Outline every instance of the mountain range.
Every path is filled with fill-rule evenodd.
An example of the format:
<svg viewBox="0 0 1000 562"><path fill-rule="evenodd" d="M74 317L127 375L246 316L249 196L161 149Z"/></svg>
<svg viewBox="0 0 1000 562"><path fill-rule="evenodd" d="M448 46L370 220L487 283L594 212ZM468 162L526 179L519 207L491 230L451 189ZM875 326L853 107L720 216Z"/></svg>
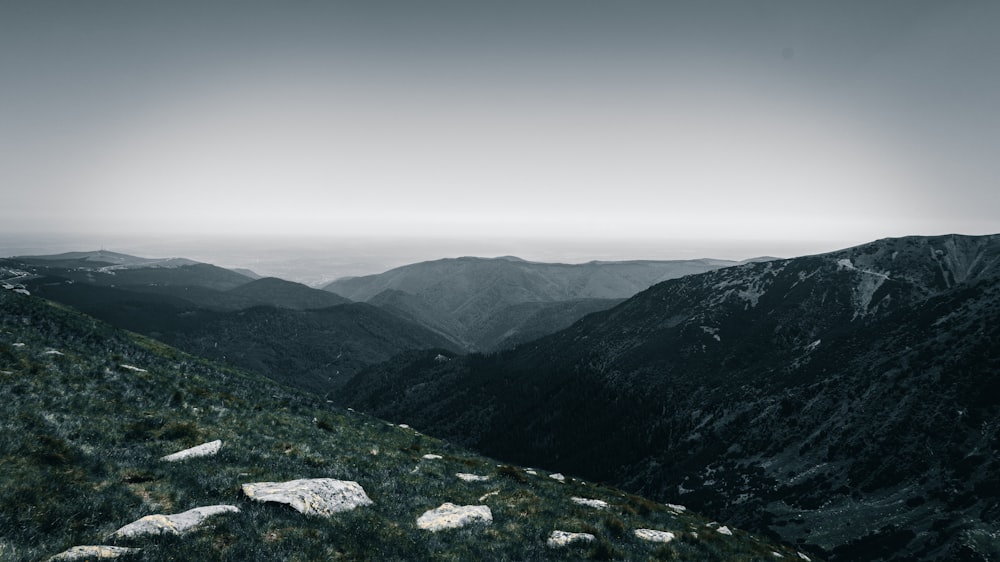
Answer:
<svg viewBox="0 0 1000 562"><path fill-rule="evenodd" d="M499 349L564 329L586 314L611 307L658 280L736 263L719 260L599 262L577 265L536 263L513 258L463 258L413 264L375 276L345 279L322 290L275 278L263 278L181 258L149 259L102 250L43 256L23 256L0 260L0 268L21 271L28 289L119 326L163 340L189 352L239 365L284 383L325 394L333 392L360 369L408 350L438 348L451 352L464 352L474 348ZM332 288L348 294L349 298L332 292Z"/></svg>
<svg viewBox="0 0 1000 562"><path fill-rule="evenodd" d="M708 259L665 261L592 262L581 264L539 263L508 256L497 258L464 257L417 263L393 269L381 274L341 279L327 285L323 288L353 300L374 304L435 331L468 350L492 351L567 327L586 314L608 308L660 281L734 265L739 262Z"/></svg>
<svg viewBox="0 0 1000 562"><path fill-rule="evenodd" d="M1000 555L1000 329L1000 236L948 236L887 239L827 254L746 264L661 282L609 310L587 316L569 328L504 351L434 360L434 352L414 352L359 373L339 394L344 403L390 419L405 419L432 433L517 462L544 466L615 484L657 498L680 498L689 505L835 560L999 559Z"/></svg>
<svg viewBox="0 0 1000 562"><path fill-rule="evenodd" d="M321 395L325 400L409 425L502 459L608 483L662 502L680 502L719 518L724 525L749 529L817 557L839 560L1000 560L1000 423L1000 236L950 236L891 238L826 254L734 264L703 262L705 270L658 281L634 295L612 296L607 287L625 287L620 264L589 263L591 281L579 282L577 266L527 263L515 258L441 260L339 283L340 290L366 302L351 303L331 292L180 260L153 262L91 253L0 260L4 294L53 299L193 352L247 368ZM632 271L650 271L645 262L631 262Z"/></svg>
<svg viewBox="0 0 1000 562"><path fill-rule="evenodd" d="M8 282L0 288L0 402L0 560L9 561L120 559L126 561L210 560L338 560L383 561L434 560L766 560L799 558L794 549L698 515L679 505L668 505L561 474L501 463L411 429L334 406L319 396L277 384L257 375L201 359L32 295Z"/></svg>

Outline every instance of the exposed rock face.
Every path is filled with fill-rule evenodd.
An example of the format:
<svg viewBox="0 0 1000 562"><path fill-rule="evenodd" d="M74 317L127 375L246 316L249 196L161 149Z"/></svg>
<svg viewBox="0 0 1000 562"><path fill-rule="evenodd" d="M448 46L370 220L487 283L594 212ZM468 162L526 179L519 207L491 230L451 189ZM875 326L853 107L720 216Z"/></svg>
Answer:
<svg viewBox="0 0 1000 562"><path fill-rule="evenodd" d="M459 528L472 523L492 524L493 519L490 507L483 505L471 505L461 506L448 503L444 503L440 507L424 512L417 520L418 528L434 532L445 529Z"/></svg>
<svg viewBox="0 0 1000 562"><path fill-rule="evenodd" d="M593 534L585 533L575 533L558 530L553 530L547 541L547 546L555 548L568 546L573 543L578 542L593 542L596 538Z"/></svg>
<svg viewBox="0 0 1000 562"><path fill-rule="evenodd" d="M143 517L136 521L122 527L113 533L113 537L133 537L154 534L173 534L178 535L193 529L199 525L206 519L211 516L224 513L239 513L239 508L229 505L214 505L195 508L178 514L170 515L155 514Z"/></svg>
<svg viewBox="0 0 1000 562"><path fill-rule="evenodd" d="M162 461L171 462L175 462L198 457L211 456L216 454L220 450L222 443L221 439L206 443L165 456L160 458Z"/></svg>
<svg viewBox="0 0 1000 562"><path fill-rule="evenodd" d="M676 539L675 534L671 532L648 529L637 529L633 532L638 539L654 542L659 542L666 543Z"/></svg>
<svg viewBox="0 0 1000 562"><path fill-rule="evenodd" d="M351 510L360 506L369 505L373 503L364 490L357 482L323 478L316 479L302 479L283 482L264 482L243 484L242 491L248 497L259 502L273 502L287 504L301 513L308 515L330 516L335 513Z"/></svg>
<svg viewBox="0 0 1000 562"><path fill-rule="evenodd" d="M99 559L112 559L126 554L139 552L141 549L123 547L100 545L92 545L90 546L75 546L61 553L55 555L49 558L49 562L62 561L88 560Z"/></svg>

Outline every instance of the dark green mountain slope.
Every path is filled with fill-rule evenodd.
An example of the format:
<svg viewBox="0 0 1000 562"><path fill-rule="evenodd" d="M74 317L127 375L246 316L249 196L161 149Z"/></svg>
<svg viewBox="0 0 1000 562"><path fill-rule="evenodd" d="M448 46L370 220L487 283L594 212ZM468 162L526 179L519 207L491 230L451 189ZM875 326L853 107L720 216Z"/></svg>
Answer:
<svg viewBox="0 0 1000 562"><path fill-rule="evenodd" d="M103 252L100 257L109 261L96 261L92 253L75 253L49 257L0 260L0 279L15 278L35 294L66 304L117 326L166 341L189 352L216 359L222 359L300 388L326 393L348 379L362 367L385 360L404 350L435 348L459 349L456 344L429 330L371 305L351 303L338 295L278 279L243 280L240 285L223 290L209 286L238 274L210 266L194 270L194 266L146 267L151 260ZM122 285L114 283L127 277L136 283ZM105 267L132 267L122 270Z"/></svg>
<svg viewBox="0 0 1000 562"><path fill-rule="evenodd" d="M887 239L825 255L743 265L661 283L609 311L588 316L567 330L498 354L435 362L412 356L360 375L344 390L345 402L392 419L407 419L435 433L514 460L578 473L667 500L677 500L720 514L733 523L771 533L841 560L996 559L1000 554L1000 478L1000 236Z"/></svg>
<svg viewBox="0 0 1000 562"><path fill-rule="evenodd" d="M406 428L333 407L323 398L289 389L271 381L202 360L33 297L0 288L0 456L0 559L8 562L45 560L74 546L103 544L140 549L119 558L126 561L499 560L750 560L795 559L795 551L760 540L740 530L724 528L692 513L575 479L560 482L544 474L496 462ZM294 480L304 478L332 478L356 481L374 503L328 517L302 515L284 505L253 502L240 490L244 483ZM210 517L199 527L180 536L168 534L128 538L109 537L116 529L151 514L172 514L223 503L240 510ZM488 506L494 522L432 533L416 526L419 515L446 502ZM223 442L217 455L174 463L162 462L159 457L216 438ZM561 549L546 546L546 539L556 530L593 533L594 541ZM640 540L633 531L645 528L673 532L676 539L663 545ZM582 506L574 497L605 502L603 507ZM486 477L481 481L465 481L459 473Z"/></svg>

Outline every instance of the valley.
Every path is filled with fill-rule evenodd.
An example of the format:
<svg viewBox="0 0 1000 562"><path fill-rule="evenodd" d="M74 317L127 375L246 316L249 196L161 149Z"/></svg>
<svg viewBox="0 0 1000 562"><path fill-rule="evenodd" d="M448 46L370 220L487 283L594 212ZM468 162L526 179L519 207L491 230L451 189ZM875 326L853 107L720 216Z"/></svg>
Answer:
<svg viewBox="0 0 1000 562"><path fill-rule="evenodd" d="M833 560L996 559L1000 550L996 537L1000 511L997 489L1000 397L1000 236L951 236L886 239L826 254L735 263L714 261L539 264L511 258L464 258L416 264L378 275L337 281L323 290L181 260L155 263L138 258L79 254L0 260L6 278L34 298L50 299L202 357L245 368L344 408L350 407L519 465L535 466L614 486L668 505L678 502L816 557Z"/></svg>

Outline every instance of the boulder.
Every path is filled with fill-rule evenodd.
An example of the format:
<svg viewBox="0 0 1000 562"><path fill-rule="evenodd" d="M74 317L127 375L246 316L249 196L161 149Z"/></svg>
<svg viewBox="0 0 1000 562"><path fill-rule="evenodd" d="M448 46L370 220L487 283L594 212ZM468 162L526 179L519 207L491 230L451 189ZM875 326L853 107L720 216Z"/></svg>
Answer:
<svg viewBox="0 0 1000 562"><path fill-rule="evenodd" d="M131 537L154 534L169 534L180 535L198 526L206 519L211 516L224 513L236 513L240 511L237 507L229 505L214 505L195 508L178 514L168 515L156 514L143 517L136 521L122 527L113 533L112 537Z"/></svg>
<svg viewBox="0 0 1000 562"><path fill-rule="evenodd" d="M185 460L191 458L201 457L214 455L220 450L222 443L221 439L206 443L165 456L159 460L169 462L175 462Z"/></svg>
<svg viewBox="0 0 1000 562"><path fill-rule="evenodd" d="M141 549L114 546L96 545L89 546L75 546L65 551L48 558L50 562L59 561L91 560L98 559L112 559L126 554L139 552Z"/></svg>
<svg viewBox="0 0 1000 562"><path fill-rule="evenodd" d="M546 543L548 547L565 547L576 542L593 542L596 538L593 534L585 533L576 533L557 530L553 530Z"/></svg>
<svg viewBox="0 0 1000 562"><path fill-rule="evenodd" d="M571 497L570 500L577 504L586 506L598 509L607 509L609 505L608 503L602 500L578 497Z"/></svg>
<svg viewBox="0 0 1000 562"><path fill-rule="evenodd" d="M675 539L676 537L674 533L666 531L662 531L650 529L637 529L633 532L638 539L649 541L666 543Z"/></svg>
<svg viewBox="0 0 1000 562"><path fill-rule="evenodd" d="M374 504L357 482L326 478L316 479L302 479L283 482L264 482L243 484L242 491L248 497L259 502L273 502L287 504L301 513L308 515L331 516L335 513L348 511L360 506Z"/></svg>
<svg viewBox="0 0 1000 562"><path fill-rule="evenodd" d="M434 532L445 529L459 528L472 523L492 524L493 519L491 509L485 505L469 505L461 506L448 503L444 503L440 507L424 512L417 520L418 528Z"/></svg>
<svg viewBox="0 0 1000 562"><path fill-rule="evenodd" d="M468 473L456 473L456 476L460 479L467 482L476 482L485 481L489 480L489 476L472 474Z"/></svg>

